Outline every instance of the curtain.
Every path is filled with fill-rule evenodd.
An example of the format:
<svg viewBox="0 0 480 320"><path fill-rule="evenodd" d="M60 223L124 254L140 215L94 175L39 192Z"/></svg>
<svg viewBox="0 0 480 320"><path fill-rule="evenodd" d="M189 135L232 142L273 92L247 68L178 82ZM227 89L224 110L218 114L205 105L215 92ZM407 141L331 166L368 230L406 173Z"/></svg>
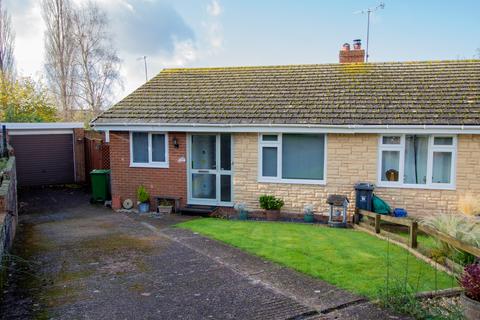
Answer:
<svg viewBox="0 0 480 320"><path fill-rule="evenodd" d="M282 177L286 179L299 179L324 180L324 153L325 139L323 134L283 134L282 143Z"/></svg>
<svg viewBox="0 0 480 320"><path fill-rule="evenodd" d="M276 177L277 175L277 148L275 147L263 147L262 160L262 176L267 177Z"/></svg>
<svg viewBox="0 0 480 320"><path fill-rule="evenodd" d="M381 180L384 181L398 181L399 166L399 162L400 152L398 151L382 151L382 175Z"/></svg>
<svg viewBox="0 0 480 320"><path fill-rule="evenodd" d="M433 152L433 166L432 183L451 183L451 175L452 153L450 152Z"/></svg>
<svg viewBox="0 0 480 320"><path fill-rule="evenodd" d="M428 150L428 136L414 135L407 135L405 139L405 158L404 179L404 183L409 184L426 184L427 180L427 172Z"/></svg>
<svg viewBox="0 0 480 320"><path fill-rule="evenodd" d="M137 132L133 132L132 135L132 140L133 162L136 163L148 163L149 158L148 155L148 133Z"/></svg>
<svg viewBox="0 0 480 320"><path fill-rule="evenodd" d="M152 161L157 162L163 162L166 160L165 157L165 135L163 134L152 134Z"/></svg>

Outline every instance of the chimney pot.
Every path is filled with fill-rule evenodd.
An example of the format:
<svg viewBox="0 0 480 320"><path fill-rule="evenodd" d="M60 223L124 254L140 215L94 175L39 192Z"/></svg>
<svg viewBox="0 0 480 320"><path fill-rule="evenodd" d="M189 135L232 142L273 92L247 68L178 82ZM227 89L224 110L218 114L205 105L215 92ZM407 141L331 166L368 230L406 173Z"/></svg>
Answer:
<svg viewBox="0 0 480 320"><path fill-rule="evenodd" d="M353 39L354 49L355 50L360 50L361 48L361 40L359 39L355 39L354 41Z"/></svg>
<svg viewBox="0 0 480 320"><path fill-rule="evenodd" d="M356 38L353 42L354 46L354 50L350 50L350 44L348 43L344 43L339 53L339 62L342 63L361 63L365 62L365 52L366 51L361 48L361 40Z"/></svg>

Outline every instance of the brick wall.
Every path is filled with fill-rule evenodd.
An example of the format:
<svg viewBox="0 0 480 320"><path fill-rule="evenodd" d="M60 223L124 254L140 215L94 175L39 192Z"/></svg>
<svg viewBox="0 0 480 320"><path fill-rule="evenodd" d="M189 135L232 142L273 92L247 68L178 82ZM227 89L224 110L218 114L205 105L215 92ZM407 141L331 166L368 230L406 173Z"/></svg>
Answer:
<svg viewBox="0 0 480 320"><path fill-rule="evenodd" d="M358 181L376 183L377 177L377 154L378 134L329 134L327 140L327 182L326 186L296 184L274 183L257 183L258 173L258 135L254 133L234 134L235 147L234 200L238 202L246 202L249 209L258 209L258 195L269 193L282 198L285 202L284 211L295 212L302 212L305 204L314 204L317 212L327 212L329 206L325 204L327 195L333 193L346 194L351 201L350 214L353 210L355 198L353 186ZM390 203L394 207L405 207L411 215L421 215L445 212L457 212L458 197L468 191L480 194L480 136L466 135L459 135L458 140L457 165L457 190L436 190L393 188L377 188L375 192Z"/></svg>
<svg viewBox="0 0 480 320"><path fill-rule="evenodd" d="M1 263L3 262L7 263L9 261L4 261L5 256L4 253L8 251L12 245L18 220L17 201L17 191L16 168L15 157L11 155L0 177L0 253L0 288L2 287L4 276Z"/></svg>
<svg viewBox="0 0 480 320"><path fill-rule="evenodd" d="M173 133L169 134L169 168L138 168L130 167L130 156L129 133L125 132L110 132L110 145L112 196L120 196L122 201L127 198L132 199L136 204L136 191L139 185L144 185L152 197L156 195L162 195L177 196L182 198L181 205L185 205L187 197L186 152L186 133ZM180 147L177 150L173 145L173 137L176 137ZM151 205L154 205L152 201Z"/></svg>
<svg viewBox="0 0 480 320"><path fill-rule="evenodd" d="M339 62L342 63L361 63L365 62L365 50L361 49L355 49L353 50L341 50L339 53Z"/></svg>

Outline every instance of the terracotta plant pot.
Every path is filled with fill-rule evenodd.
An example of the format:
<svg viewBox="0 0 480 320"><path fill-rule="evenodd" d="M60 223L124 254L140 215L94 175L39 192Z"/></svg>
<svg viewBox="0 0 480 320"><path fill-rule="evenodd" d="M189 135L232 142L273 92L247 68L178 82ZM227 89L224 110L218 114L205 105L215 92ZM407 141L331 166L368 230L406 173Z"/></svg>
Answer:
<svg viewBox="0 0 480 320"><path fill-rule="evenodd" d="M279 220L280 216L280 210L265 210L266 214L266 217L268 221L274 221Z"/></svg>
<svg viewBox="0 0 480 320"><path fill-rule="evenodd" d="M464 294L462 294L461 297L461 302L463 306L464 311L464 315L467 320L474 320L480 319L480 302L475 300L471 299Z"/></svg>

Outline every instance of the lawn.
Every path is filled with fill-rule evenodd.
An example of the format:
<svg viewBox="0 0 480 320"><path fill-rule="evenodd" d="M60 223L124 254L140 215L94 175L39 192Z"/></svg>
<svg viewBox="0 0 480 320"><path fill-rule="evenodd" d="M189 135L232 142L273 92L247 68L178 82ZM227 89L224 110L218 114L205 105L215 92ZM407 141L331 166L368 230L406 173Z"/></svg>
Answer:
<svg viewBox="0 0 480 320"><path fill-rule="evenodd" d="M406 279L413 290L423 291L447 288L456 286L456 281L450 276L440 271L436 271L432 266L416 258L406 250L397 246L360 231L349 229L338 229L315 225L273 222L237 221L207 218L188 221L176 226L188 229L204 235L227 243L251 253L265 258L336 285L347 290L373 298L377 297L380 289L385 288L387 276L390 284L399 281L404 284Z"/></svg>

